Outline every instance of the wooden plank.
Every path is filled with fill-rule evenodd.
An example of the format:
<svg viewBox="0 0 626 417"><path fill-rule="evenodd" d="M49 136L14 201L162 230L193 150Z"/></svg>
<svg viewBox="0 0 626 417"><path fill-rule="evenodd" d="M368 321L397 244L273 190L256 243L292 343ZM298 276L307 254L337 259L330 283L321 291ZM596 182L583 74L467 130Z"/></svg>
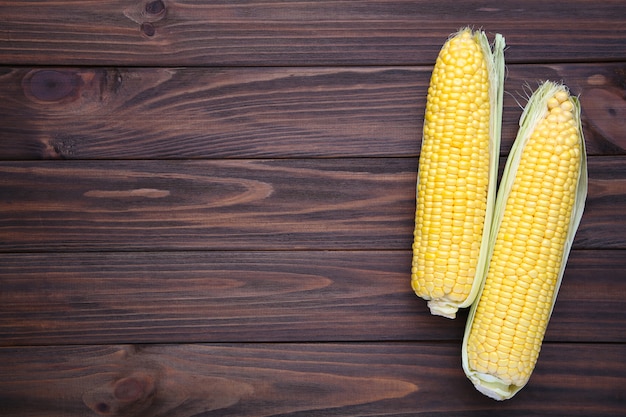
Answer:
<svg viewBox="0 0 626 417"><path fill-rule="evenodd" d="M624 334L624 324L626 320L625 300L623 296L626 292L626 259L624 251L618 250L611 251L603 250L583 251L575 250L571 252L552 316L546 334L546 340L552 341L589 342L606 342L613 341L626 342L626 334Z"/></svg>
<svg viewBox="0 0 626 417"><path fill-rule="evenodd" d="M395 157L416 156L420 148L422 122L431 67L273 68L48 68L6 68L0 79L0 153L0 159L111 159L352 157L375 156ZM529 87L544 79L563 81L581 98L588 153L593 155L626 154L626 107L622 98L625 93L623 84L624 64L508 65L504 105L502 154L508 152L516 135L519 118Z"/></svg>
<svg viewBox="0 0 626 417"><path fill-rule="evenodd" d="M397 343L371 344L318 344L118 346L88 346L9 348L0 349L0 370L4 376L0 381L0 411L6 417L85 417L95 415L165 415L173 417L187 417L205 415L213 411L223 416L368 416L444 415L477 416L516 415L621 416L626 405L622 389L626 381L626 345L545 344L530 382L516 397L505 402L496 402L477 392L466 378L460 366L459 344Z"/></svg>
<svg viewBox="0 0 626 417"><path fill-rule="evenodd" d="M509 62L536 62L618 60L626 59L626 5L620 1L603 1L590 6L587 1L552 2L520 0L485 4L404 0L358 2L321 0L296 2L283 0L265 1L225 2L144 0L68 1L48 2L14 1L0 3L3 24L0 34L0 54L7 65L137 65L141 66L222 65L410 65L433 62L440 47L450 33L465 25L483 28L491 33L502 32L511 46Z"/></svg>
<svg viewBox="0 0 626 417"><path fill-rule="evenodd" d="M43 251L210 250L409 249L412 241L415 204L416 158L359 158L355 159L190 161L94 161L0 162L0 213L0 251ZM626 163L624 157L594 157L589 159L590 191L587 206L575 243L575 248L626 248L626 224L614 222L625 210Z"/></svg>
<svg viewBox="0 0 626 417"><path fill-rule="evenodd" d="M599 247L598 243L602 241L602 247L626 249L624 240L615 233L618 229L620 236L626 236L626 224L623 220L623 214L626 210L626 199L620 197L626 189L626 183L621 179L626 178L626 161L621 158L589 158L589 190L584 212L579 229L576 235L574 245L580 247Z"/></svg>
<svg viewBox="0 0 626 417"><path fill-rule="evenodd" d="M248 249L358 249L407 247L412 231L416 160L359 159L341 160L208 161L83 161L40 163L4 163L0 169L4 180L0 186L2 220L0 232L0 247L5 250L158 250L165 249L230 250L244 247Z"/></svg>
<svg viewBox="0 0 626 417"><path fill-rule="evenodd" d="M183 69L49 69L14 69L3 77L6 82L0 93L0 111L12 117L0 120L1 157L6 158L121 158L126 159L167 158L320 157L353 155L368 156L416 153L417 118L413 114L418 98L416 89L425 92L425 85L417 86L417 82L428 77L424 70L415 71L405 68L309 69L305 68Z"/></svg>
<svg viewBox="0 0 626 417"><path fill-rule="evenodd" d="M10 254L0 255L0 345L28 345L86 343L257 342L356 341L387 340L461 340L467 312L460 312L457 321L430 316L425 302L414 295L409 285L410 251L354 252L350 251L308 252L253 252ZM623 326L626 316L626 260L621 251L573 251L546 338L550 341L597 342L626 342Z"/></svg>
<svg viewBox="0 0 626 417"><path fill-rule="evenodd" d="M88 343L151 342L193 342L353 340L403 339L410 335L428 340L459 336L459 328L450 320L426 320L426 306L411 293L407 275L410 268L410 254L406 252L295 252L274 251L268 252L57 254L13 254L0 257L0 278L3 288L0 305L0 340L5 344L50 344L71 343L78 338Z"/></svg>

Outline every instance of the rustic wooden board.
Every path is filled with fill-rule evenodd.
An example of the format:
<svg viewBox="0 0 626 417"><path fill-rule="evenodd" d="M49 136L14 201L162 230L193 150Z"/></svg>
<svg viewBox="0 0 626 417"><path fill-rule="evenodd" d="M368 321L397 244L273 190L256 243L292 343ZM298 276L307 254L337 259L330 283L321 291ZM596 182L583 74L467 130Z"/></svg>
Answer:
<svg viewBox="0 0 626 417"><path fill-rule="evenodd" d="M467 312L460 312L457 321L431 316L425 302L414 295L409 285L410 251L272 252L239 252L8 254L0 255L0 345L28 345L84 343L265 342L408 340L461 340ZM626 342L623 326L626 316L626 261L621 251L574 251L570 259L554 313L546 336L549 341Z"/></svg>
<svg viewBox="0 0 626 417"><path fill-rule="evenodd" d="M508 55L511 62L581 62L626 59L625 4L620 0L597 2L590 7L589 1L548 2L541 0L521 0L488 3L460 2L455 3L407 0L385 1L346 1L320 0L296 2L287 0L226 2L214 2L163 0L142 0L66 1L48 2L16 1L0 3L3 25L0 31L0 53L6 65L129 65L164 66L233 65L239 66L296 65L413 65L433 62L440 47L449 34L466 25L483 28L490 33L502 32L512 47Z"/></svg>
<svg viewBox="0 0 626 417"><path fill-rule="evenodd" d="M555 2L514 0L505 2L436 2L419 0L211 1L192 0L0 1L0 393L0 415L9 417L392 416L623 416L626 409L626 221L626 3L620 0ZM505 35L507 68L502 157L508 154L525 97L540 79L563 81L580 96L589 162L589 198L535 373L529 385L509 402L493 402L475 391L460 369L460 343L467 311L454 321L432 316L410 289L408 274L412 236L416 173L427 84L436 54L449 34L467 24Z"/></svg>
<svg viewBox="0 0 626 417"><path fill-rule="evenodd" d="M242 68L6 68L0 78L0 115L0 159L123 159L353 157L392 157L416 156L420 148L422 122L431 67ZM522 106L531 90L542 79L562 81L581 97L587 150L590 155L626 154L626 111L623 80L626 69L624 63L597 64L508 65L502 139L502 154L508 152L515 137Z"/></svg>
<svg viewBox="0 0 626 417"><path fill-rule="evenodd" d="M416 160L362 159L321 160L225 161L85 161L38 163L5 163L0 168L3 178L0 194L6 197L0 202L6 222L0 233L0 244L4 250L140 250L173 249L224 250L241 248L252 249L352 249L408 247L413 221Z"/></svg>
<svg viewBox="0 0 626 417"><path fill-rule="evenodd" d="M491 416L511 415L540 416L559 415L566 408L568 416L622 416L626 402L622 391L626 381L626 346L621 344L545 344L530 383L511 401L497 403L479 394L465 377L460 366L460 349L457 343L375 343L341 344L292 344L186 345L27 347L0 349L0 399L0 412L6 417L84 417L98 415L166 415L170 417L186 417L203 415L238 416L391 416L426 415Z"/></svg>
<svg viewBox="0 0 626 417"><path fill-rule="evenodd" d="M412 242L417 158L358 158L352 159L223 160L215 161L94 161L0 162L0 213L0 251L165 250L196 250L409 249ZM590 190L585 213L575 241L575 248L626 248L626 223L615 223L615 218L625 211L626 157L592 157L589 161Z"/></svg>

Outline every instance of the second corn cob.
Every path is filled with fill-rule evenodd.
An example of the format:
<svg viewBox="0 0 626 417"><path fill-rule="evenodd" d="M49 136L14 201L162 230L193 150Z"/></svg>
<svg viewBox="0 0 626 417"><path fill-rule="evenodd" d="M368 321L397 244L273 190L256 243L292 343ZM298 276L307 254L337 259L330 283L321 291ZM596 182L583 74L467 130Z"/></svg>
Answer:
<svg viewBox="0 0 626 417"><path fill-rule="evenodd" d="M489 247L492 252L480 297L470 311L462 347L462 362L465 373L480 392L494 399L503 400L512 397L527 383L534 368L559 288L574 236L581 218L587 191L586 156L581 124L579 103L564 86L545 81L532 95L520 119L520 129L506 164L498 194L494 216L494 227Z"/></svg>
<svg viewBox="0 0 626 417"><path fill-rule="evenodd" d="M432 314L454 318L458 308L471 306L480 285L480 265L486 261L485 252L495 195L504 75L504 37L496 35L492 52L485 33L464 28L451 37L442 47L433 71L428 92L418 173L411 283L416 294L427 300Z"/></svg>

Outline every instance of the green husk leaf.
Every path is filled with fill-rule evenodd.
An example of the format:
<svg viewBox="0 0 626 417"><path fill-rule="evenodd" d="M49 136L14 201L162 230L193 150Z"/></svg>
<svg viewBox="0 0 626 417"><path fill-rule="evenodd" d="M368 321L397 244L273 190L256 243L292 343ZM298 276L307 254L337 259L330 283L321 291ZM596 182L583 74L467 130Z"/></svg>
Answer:
<svg viewBox="0 0 626 417"><path fill-rule="evenodd" d="M524 148L536 126L547 112L547 100L560 90L568 91L566 86L549 81L540 85L530 98L520 118L518 134L506 162L497 196L489 241L487 258L490 259L493 252L495 242L504 212L504 208L512 187ZM580 115L580 103L576 97L570 97L574 105L574 115L580 137L580 151L581 159L575 200L570 221L559 272L550 310L550 316L554 307L573 241L583 213L587 194L588 184L587 163L585 143ZM478 391L491 398L498 400L505 400L514 396L525 384L519 386L508 385L495 376L478 372L470 369L467 354L467 344L469 336L488 270L489 262L483 268L484 275L476 301L471 307L466 325L462 347L462 365L465 373L475 386Z"/></svg>
<svg viewBox="0 0 626 417"><path fill-rule="evenodd" d="M505 68L504 60L505 38L500 34L496 34L494 39L493 50L484 31L473 31L474 38L479 45L487 62L489 76L490 96L490 129L489 156L490 162L486 212L481 244L481 249L477 265L482 266L487 259L486 247L490 236L490 227L494 208L497 189L496 185L497 179L500 147ZM432 314L454 319L459 308L469 307L474 301L479 291L481 284L480 279L483 275L477 266L471 290L465 301L459 303L446 299L435 299L427 302ZM465 28L460 30L457 34L469 29Z"/></svg>

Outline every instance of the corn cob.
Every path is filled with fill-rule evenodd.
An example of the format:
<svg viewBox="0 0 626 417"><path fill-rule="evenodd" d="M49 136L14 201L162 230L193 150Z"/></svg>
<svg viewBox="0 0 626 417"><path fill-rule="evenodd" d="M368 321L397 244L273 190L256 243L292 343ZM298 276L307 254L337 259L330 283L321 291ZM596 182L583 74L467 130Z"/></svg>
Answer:
<svg viewBox="0 0 626 417"><path fill-rule="evenodd" d="M479 263L485 261L483 248L489 235L491 215L495 201L504 75L504 37L496 35L492 52L485 33L465 28L453 35L442 47L432 73L428 92L417 181L415 222L411 279L411 285L416 294L426 300L432 314L454 318L458 309L472 305L480 285L477 279Z"/></svg>
<svg viewBox="0 0 626 417"><path fill-rule="evenodd" d="M565 86L546 81L531 96L520 120L520 129L506 164L497 197L492 234L489 246L492 252L481 294L469 314L462 347L462 360L465 373L479 391L492 398L499 400L511 398L527 383L535 366L549 319L554 305L574 236L581 218L587 193L587 174L585 149L580 117L579 101L570 95Z"/></svg>

